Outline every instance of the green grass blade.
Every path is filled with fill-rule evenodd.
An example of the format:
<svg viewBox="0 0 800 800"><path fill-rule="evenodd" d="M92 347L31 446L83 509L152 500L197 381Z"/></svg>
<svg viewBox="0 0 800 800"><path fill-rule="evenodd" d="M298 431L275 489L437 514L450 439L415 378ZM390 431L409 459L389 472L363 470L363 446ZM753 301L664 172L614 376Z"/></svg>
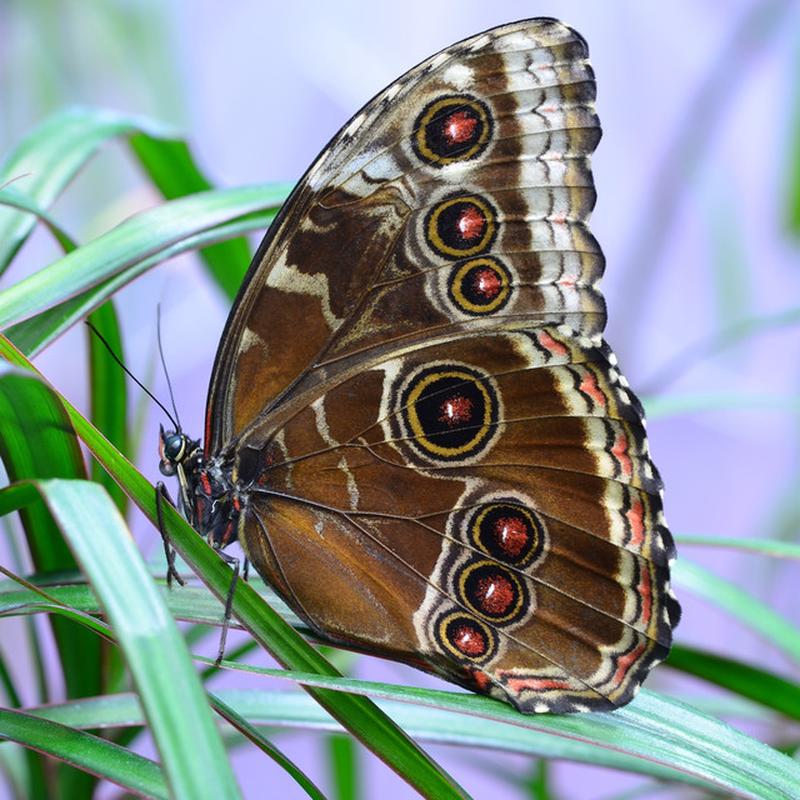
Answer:
<svg viewBox="0 0 800 800"><path fill-rule="evenodd" d="M70 727L25 713L0 708L0 738L20 743L26 747L60 760L76 768L105 779L139 795L167 800L169 795L158 765L154 762L101 738Z"/></svg>
<svg viewBox="0 0 800 800"><path fill-rule="evenodd" d="M426 710L437 709L480 717L480 721L463 719L456 724L462 729L471 729L475 744L479 744L491 721L515 726L518 736L520 729L544 732L624 753L644 761L636 771L662 776L661 765L674 768L691 782L701 781L753 797L792 797L786 793L789 786L800 785L800 766L776 751L727 725L678 701L643 690L631 704L611 714L595 713L567 715L522 715L503 703L469 693L446 692L344 678L332 678L225 664L230 668L322 686L337 686L346 691L361 691L373 697L405 701L425 706ZM557 750L548 755L558 757Z"/></svg>
<svg viewBox="0 0 800 800"><path fill-rule="evenodd" d="M0 206L4 206L28 213L39 219L47 228L65 252L75 249L76 245L74 241L47 212L13 186L7 186L0 190Z"/></svg>
<svg viewBox="0 0 800 800"><path fill-rule="evenodd" d="M775 750L682 703L644 691L626 709L610 714L548 715L521 715L503 703L471 694L420 689L349 679L337 679L306 675L304 679L353 691L367 691L385 711L416 738L428 742L523 754L542 758L568 760L632 772L752 798L795 798L794 787L800 784L800 765ZM254 725L329 731L342 730L330 716L300 692L249 690L222 690L217 694L229 705ZM117 695L31 710L35 714L77 727L113 727L120 724L141 724L141 714L132 695Z"/></svg>
<svg viewBox="0 0 800 800"><path fill-rule="evenodd" d="M26 374L10 372L0 376L0 454L11 481L44 478L86 478L85 465L71 422L61 406L54 402L50 390L40 381ZM68 697L92 696L100 692L103 684L102 667L102 645L93 634L64 619L53 619L51 623L59 655ZM38 499L21 511L21 517L32 559L37 572L54 573L76 570L77 564L58 527L43 503Z"/></svg>
<svg viewBox="0 0 800 800"><path fill-rule="evenodd" d="M130 145L150 178L167 200L212 189L212 185L199 170L186 143L181 140L160 140L144 134L130 137ZM200 255L207 267L211 276L230 300L235 297L251 259L250 249L246 239L242 237L212 245L201 250Z"/></svg>
<svg viewBox="0 0 800 800"><path fill-rule="evenodd" d="M702 413L715 413L723 411L775 412L792 414L800 412L800 399L794 396L782 396L750 393L728 392L711 392L692 394L680 394L646 397L642 399L648 420Z"/></svg>
<svg viewBox="0 0 800 800"><path fill-rule="evenodd" d="M109 353L102 341L87 327L86 332L88 342L89 360L90 415L93 423L113 446L125 454L129 453L127 437L127 396L126 375ZM124 362L121 332L113 300L109 300L90 315L89 321L111 347L113 352ZM92 460L91 478L104 486L124 516L127 510L127 496L96 460Z"/></svg>
<svg viewBox="0 0 800 800"><path fill-rule="evenodd" d="M0 165L0 185L14 179L14 189L24 193L37 207L48 208L75 175L103 144L116 137L142 132L154 137L175 138L175 131L155 121L100 109L72 108L59 113L44 122L14 148ZM29 214L6 208L0 208L0 275L5 270L34 227L35 219Z"/></svg>
<svg viewBox="0 0 800 800"><path fill-rule="evenodd" d="M243 717L218 696L210 693L210 701L215 710L243 735L265 753L292 777L308 796L317 800L326 800L325 796L297 765L288 758L274 745Z"/></svg>
<svg viewBox="0 0 800 800"><path fill-rule="evenodd" d="M682 546L694 546L718 548L724 548L782 559L800 560L800 544L770 539L759 539L686 534L675 534L676 542Z"/></svg>
<svg viewBox="0 0 800 800"><path fill-rule="evenodd" d="M425 797L441 799L466 797L466 793L398 727L369 700L358 695L340 694L326 690L309 689L315 699L371 750ZM338 673L318 652L311 647L246 583L240 581L234 598L233 613L259 642L281 663L301 670L330 675ZM61 398L73 424L88 448L123 487L128 495L152 521L156 520L154 489L144 477L116 450L65 399ZM218 556L169 505L165 510L165 526L172 542L185 561L219 599L226 597L230 584L230 570ZM35 371L35 369L5 337L0 337L0 356L16 366Z"/></svg>
<svg viewBox="0 0 800 800"><path fill-rule="evenodd" d="M41 594L10 580L0 581L0 614L24 614L39 613L37 608L43 601L69 608L83 614L96 615L102 612L96 597L82 575L78 572L63 574L56 578L45 576L34 576L33 581L46 595ZM162 572L156 582L172 616L179 620L205 626L209 625L222 626L224 618L224 604L204 587L185 586L179 591L168 590ZM265 589L259 593L286 621L296 629L309 633L304 625L273 592ZM8 508L15 509L25 504L26 500L14 499L12 493L20 488L29 489L30 485L22 484L0 489L0 515ZM251 641L242 645L242 651L249 651L253 646ZM241 628L241 624L234 619L230 624L233 629ZM218 670L204 670L209 675L215 674ZM264 586L258 580L253 586ZM230 653L241 651L237 648Z"/></svg>
<svg viewBox="0 0 800 800"><path fill-rule="evenodd" d="M695 648L678 645L674 645L666 662L668 666L706 680L777 711L793 719L800 721L800 685L761 669L736 660Z"/></svg>
<svg viewBox="0 0 800 800"><path fill-rule="evenodd" d="M110 299L115 292L152 267L183 253L194 250L206 243L223 241L232 236L263 230L273 218L276 211L272 210L264 214L249 215L233 223L225 223L193 236L188 237L140 261L134 261L120 272L85 291L9 328L6 333L19 349L29 356L35 355L106 300Z"/></svg>
<svg viewBox="0 0 800 800"><path fill-rule="evenodd" d="M792 81L787 85L794 95L789 101L792 107L791 129L788 139L789 151L784 162L789 166L785 172L787 176L786 195L786 222L789 232L796 237L800 237L800 91L796 82ZM800 61L800 52L795 55L795 69Z"/></svg>
<svg viewBox="0 0 800 800"><path fill-rule="evenodd" d="M692 592L714 605L726 611L739 621L757 633L777 648L782 650L795 660L800 662L800 632L789 622L771 608L737 586L715 575L696 564L681 558L673 565L672 578L674 584Z"/></svg>
<svg viewBox="0 0 800 800"><path fill-rule="evenodd" d="M192 236L243 216L275 208L281 204L286 194L285 186L267 185L206 192L171 201L161 206L136 214L109 231L0 293L0 325L2 329L60 303L124 271L130 267Z"/></svg>
<svg viewBox="0 0 800 800"><path fill-rule="evenodd" d="M121 515L102 487L86 481L40 481L36 485L94 586L133 676L172 791L176 797L195 797L236 798L240 796L224 749L184 642L150 578Z"/></svg>
<svg viewBox="0 0 800 800"><path fill-rule="evenodd" d="M327 737L326 743L327 757L334 790L333 797L337 800L357 800L361 795L359 783L358 755L356 745L348 735L334 734Z"/></svg>

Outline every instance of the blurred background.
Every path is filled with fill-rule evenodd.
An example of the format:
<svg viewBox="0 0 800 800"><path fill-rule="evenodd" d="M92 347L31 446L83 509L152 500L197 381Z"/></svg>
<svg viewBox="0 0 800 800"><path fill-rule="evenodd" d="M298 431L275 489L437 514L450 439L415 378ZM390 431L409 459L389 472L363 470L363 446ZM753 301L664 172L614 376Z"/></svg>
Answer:
<svg viewBox="0 0 800 800"><path fill-rule="evenodd" d="M0 0L0 151L4 152L55 111L76 103L145 114L181 127L206 173L220 186L297 180L331 135L371 96L418 61L451 43L491 26L529 16L559 16L587 38L598 83L597 105L605 133L593 162L599 201L591 223L609 262L603 286L609 309L608 336L634 389L648 402L651 447L666 484L666 512L676 533L797 539L800 532L800 335L800 3L788 0L683 0L658 5L629 1L498 2L313 3L271 4L249 0L224 5L208 0ZM193 257L182 257L145 275L116 296L129 367L165 397L164 379L154 371L156 303L162 303L165 347L184 427L201 433L207 382L229 304ZM102 151L57 203L52 213L79 242L87 241L133 213L161 202L120 144ZM748 590L800 626L799 576L796 565L724 550L686 547L680 552ZM726 653L791 676L796 667L708 604L684 592L679 641ZM438 747L431 751L476 798L519 798L538 773L530 759ZM590 767L558 764L550 771L553 797L610 798L638 789L645 779ZM39 357L37 364L59 389L85 410L85 331L76 328ZM243 751L234 757L246 796L299 797L295 784L263 757ZM324 736L299 732L281 735L281 745L323 787L330 784ZM370 754L360 752L362 797L408 798L410 790ZM410 669L360 656L351 667L356 676L436 686L438 682ZM60 253L41 231L27 245L2 285L51 263ZM647 686L700 702L713 691L662 667ZM156 481L158 411L149 406L137 464ZM131 523L145 553L161 545L153 527L136 517ZM17 620L3 623L2 647L11 646ZM142 405L138 392L131 388L131 406Z"/></svg>

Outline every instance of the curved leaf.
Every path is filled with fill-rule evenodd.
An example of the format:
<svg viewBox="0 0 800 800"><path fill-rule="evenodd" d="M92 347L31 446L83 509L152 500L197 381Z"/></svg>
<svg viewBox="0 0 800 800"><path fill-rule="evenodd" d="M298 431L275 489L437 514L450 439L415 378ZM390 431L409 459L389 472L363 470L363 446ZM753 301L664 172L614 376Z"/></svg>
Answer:
<svg viewBox="0 0 800 800"><path fill-rule="evenodd" d="M47 209L85 163L104 144L112 138L140 131L156 137L171 138L176 135L175 130L152 120L107 110L80 108L65 109L46 120L11 151L0 166L0 184L13 180L17 190L23 193L39 207ZM0 209L0 275L4 271L35 225L35 220L27 214L20 214L9 209Z"/></svg>
<svg viewBox="0 0 800 800"><path fill-rule="evenodd" d="M729 613L756 632L773 645L787 653L794 659L800 661L800 632L791 623L765 604L734 584L719 577L699 566L683 558L674 563L672 576L674 583L688 590Z"/></svg>
<svg viewBox="0 0 800 800"><path fill-rule="evenodd" d="M217 226L194 236L190 236L171 246L159 251L155 255L132 263L114 276L73 297L8 328L6 334L22 352L31 357L36 354L112 296L115 292L152 267L185 252L194 250L210 242L219 242L238 235L263 229L275 214L274 210L261 215L249 215L238 221Z"/></svg>
<svg viewBox="0 0 800 800"><path fill-rule="evenodd" d="M104 739L58 723L29 714L0 708L0 738L18 742L26 747L51 756L84 771L103 778L139 795L167 799L169 795L159 767L156 763Z"/></svg>
<svg viewBox="0 0 800 800"><path fill-rule="evenodd" d="M87 481L49 480L34 483L75 552L98 594L133 676L172 791L176 797L203 797L236 798L240 796L223 746L183 639L155 589L123 519L103 488Z"/></svg>
<svg viewBox="0 0 800 800"><path fill-rule="evenodd" d="M4 328L69 299L192 236L248 214L275 208L281 204L286 194L285 186L267 185L204 192L168 202L161 206L136 214L109 231L0 293L0 328Z"/></svg>

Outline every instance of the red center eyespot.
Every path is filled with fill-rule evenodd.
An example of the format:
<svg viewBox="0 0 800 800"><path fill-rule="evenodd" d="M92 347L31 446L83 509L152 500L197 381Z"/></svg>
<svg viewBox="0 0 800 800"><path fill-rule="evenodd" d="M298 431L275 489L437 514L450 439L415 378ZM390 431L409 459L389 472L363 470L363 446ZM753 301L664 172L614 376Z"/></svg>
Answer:
<svg viewBox="0 0 800 800"><path fill-rule="evenodd" d="M529 537L529 531L528 526L524 520L518 517L509 516L511 517L502 517L495 522L494 530L497 541L501 548L512 556L517 557L522 553L528 543Z"/></svg>
<svg viewBox="0 0 800 800"><path fill-rule="evenodd" d="M475 657L482 655L486 652L487 646L486 640L484 635L477 627L466 624L460 624L453 633L452 643L458 650L468 656Z"/></svg>
<svg viewBox="0 0 800 800"><path fill-rule="evenodd" d="M514 588L509 579L501 574L480 577L477 584L475 598L480 609L486 613L497 616L507 613L515 598Z"/></svg>
<svg viewBox="0 0 800 800"><path fill-rule="evenodd" d="M502 283L501 276L494 270L490 268L482 268L475 274L473 282L473 288L475 292L489 300L493 300L500 292L502 288Z"/></svg>
<svg viewBox="0 0 800 800"><path fill-rule="evenodd" d="M473 401L468 397L461 395L454 395L443 401L440 407L440 414L437 421L444 423L450 428L469 422L472 417L473 407Z"/></svg>
<svg viewBox="0 0 800 800"><path fill-rule="evenodd" d="M442 133L448 144L452 145L461 144L470 141L473 137L479 120L473 115L466 111L462 110L449 115L444 121L442 125Z"/></svg>
<svg viewBox="0 0 800 800"><path fill-rule="evenodd" d="M457 229L460 236L463 240L467 241L479 238L482 235L486 225L486 221L484 215L478 208L473 205L469 205L462 210L457 220Z"/></svg>

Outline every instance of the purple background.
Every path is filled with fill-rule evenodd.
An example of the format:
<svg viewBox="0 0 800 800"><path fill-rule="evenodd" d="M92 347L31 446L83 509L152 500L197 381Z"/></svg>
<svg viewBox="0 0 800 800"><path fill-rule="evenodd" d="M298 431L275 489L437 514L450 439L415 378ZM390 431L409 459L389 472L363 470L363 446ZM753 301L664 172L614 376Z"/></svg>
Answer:
<svg viewBox="0 0 800 800"><path fill-rule="evenodd" d="M223 5L206 1L120 2L0 3L0 145L4 151L50 112L74 102L148 114L181 125L205 170L222 186L297 178L340 125L379 89L435 50L490 26L536 14L561 17L587 37L598 82L598 108L605 133L593 163L599 198L592 225L609 261L603 289L609 305L608 335L634 388L645 397L663 366L679 353L695 353L678 379L662 388L664 397L708 398L709 409L650 418L651 448L667 485L666 511L674 532L796 539L800 519L797 398L800 340L794 327L778 328L704 358L699 344L747 318L799 307L798 243L785 233L793 126L800 117L797 79L800 6L790 1L680 0L661 7L635 2L430 3L290 3L283 10L252 0ZM163 303L166 348L182 418L187 430L201 432L208 373L227 310L225 302L194 259L186 256L145 276L117 295L129 365L139 375L152 374L156 301ZM160 202L118 145L102 152L53 209L56 217L83 242L132 213ZM714 649L798 677L796 667L721 612L679 590L685 613L678 641ZM743 586L798 624L797 567L724 551L685 547L681 553ZM519 798L512 778L531 769L530 759L433 747L432 752L475 797ZM37 361L47 376L82 408L86 407L83 330L74 330ZM558 764L553 771L554 786L565 797L609 797L646 780L592 768ZM266 781L276 796L301 796L292 783L260 755L242 752L235 757L247 797L262 796ZM321 736L292 733L277 740L323 787L328 783ZM407 798L411 791L375 759L363 753L366 797ZM58 255L47 236L37 232L2 285L52 261ZM355 666L357 676L435 685L436 681L407 668L363 658ZM647 686L687 697L709 697L711 689L658 669ZM156 431L160 416L150 407L139 465L152 480L157 478ZM133 527L147 553L157 545L152 527L134 518ZM18 620L3 621L3 646L21 632ZM159 375L154 388L162 398L167 392Z"/></svg>

